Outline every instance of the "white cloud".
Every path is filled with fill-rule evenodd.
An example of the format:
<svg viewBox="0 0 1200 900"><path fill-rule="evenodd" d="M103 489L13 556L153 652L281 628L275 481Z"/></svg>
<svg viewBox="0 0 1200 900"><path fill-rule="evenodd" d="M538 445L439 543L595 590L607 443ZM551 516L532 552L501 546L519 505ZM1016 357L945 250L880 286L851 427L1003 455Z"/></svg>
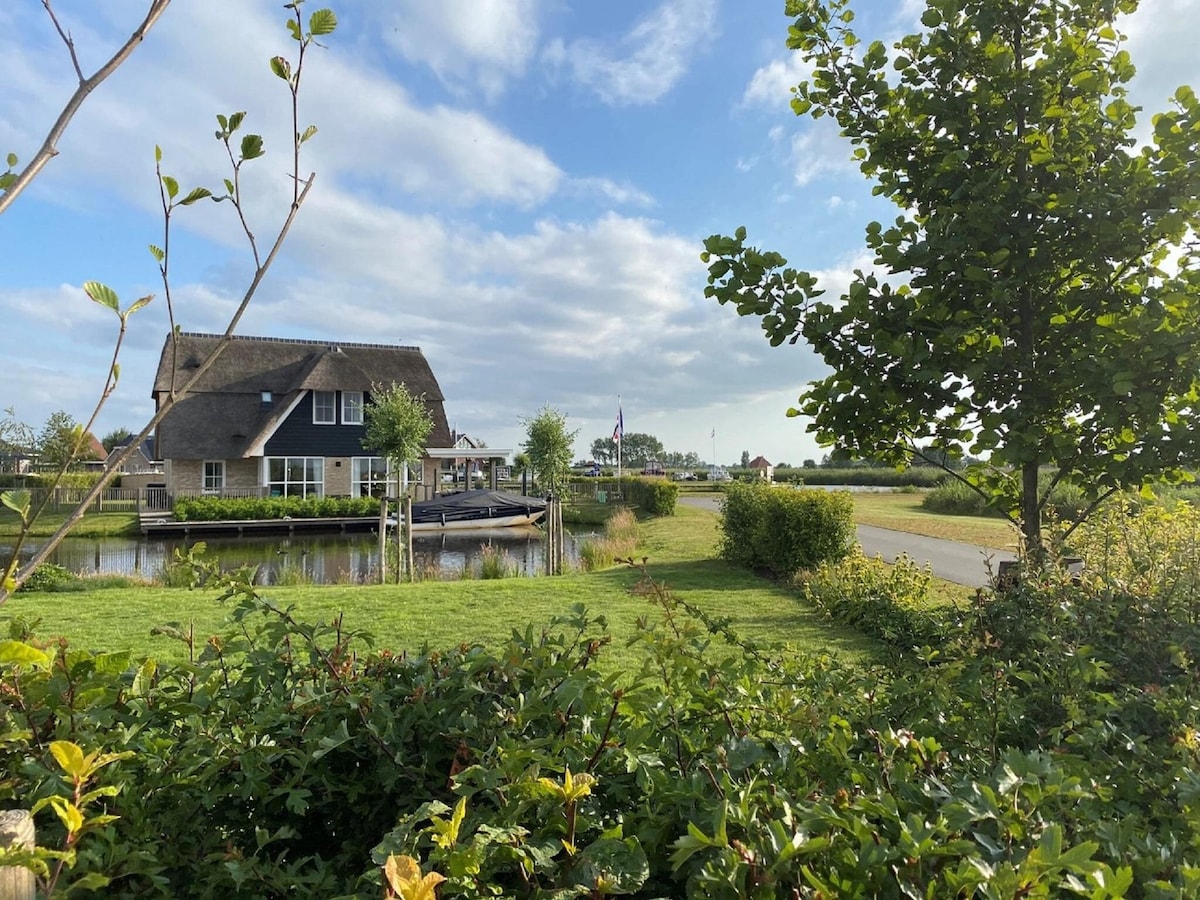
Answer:
<svg viewBox="0 0 1200 900"><path fill-rule="evenodd" d="M716 32L717 0L665 0L659 7L639 22L613 46L595 40L581 39L566 43L557 38L548 47L543 57L551 64L568 66L576 79L594 92L606 103L616 106L653 103L668 93L685 74L688 67Z"/></svg>
<svg viewBox="0 0 1200 900"><path fill-rule="evenodd" d="M803 61L802 53L794 52L784 59L775 60L757 70L752 77L744 92L742 102L747 105L757 104L775 107L784 107L789 103L792 96L792 88L812 75L812 65Z"/></svg>
<svg viewBox="0 0 1200 900"><path fill-rule="evenodd" d="M619 183L611 179L599 177L571 179L564 188L569 193L581 196L597 196L615 205L648 208L655 206L655 200L651 195L628 183Z"/></svg>
<svg viewBox="0 0 1200 900"><path fill-rule="evenodd" d="M790 158L795 184L804 187L820 177L850 173L855 170L850 157L850 146L838 133L836 125L830 125L826 119L806 125L805 131L793 136L790 146Z"/></svg>
<svg viewBox="0 0 1200 900"><path fill-rule="evenodd" d="M396 0L388 5L383 32L384 39L410 61L426 64L445 82L458 86L467 80L478 85L487 97L494 98L502 92L509 80L521 75L536 48L538 36L538 2L534 0Z"/></svg>

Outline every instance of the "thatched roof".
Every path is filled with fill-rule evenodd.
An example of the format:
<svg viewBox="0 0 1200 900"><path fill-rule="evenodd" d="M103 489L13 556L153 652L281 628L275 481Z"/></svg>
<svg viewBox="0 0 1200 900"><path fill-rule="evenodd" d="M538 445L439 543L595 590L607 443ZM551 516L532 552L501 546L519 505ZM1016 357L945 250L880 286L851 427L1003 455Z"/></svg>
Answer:
<svg viewBox="0 0 1200 900"><path fill-rule="evenodd" d="M434 423L429 446L449 446L450 439L440 387L419 347L407 346L235 336L189 394L182 398L159 426L157 448L161 458L226 459L241 457L268 437L309 390L371 391L372 384L403 383L413 396L423 396ZM187 382L222 339L218 334L181 333L176 343L167 335L151 395L158 399ZM261 402L264 391L272 395L271 404Z"/></svg>

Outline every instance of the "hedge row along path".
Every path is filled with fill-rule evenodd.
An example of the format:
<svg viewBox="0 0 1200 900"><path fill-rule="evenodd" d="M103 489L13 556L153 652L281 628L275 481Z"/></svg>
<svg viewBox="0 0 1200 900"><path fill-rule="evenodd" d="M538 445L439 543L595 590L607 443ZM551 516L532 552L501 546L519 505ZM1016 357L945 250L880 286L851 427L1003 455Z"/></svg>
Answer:
<svg viewBox="0 0 1200 900"><path fill-rule="evenodd" d="M1010 550L980 547L975 545L866 525L857 525L858 541L868 557L880 556L891 564L900 554L906 554L920 565L929 564L935 576L944 580L971 587L983 586L989 582L1000 561L1016 559L1016 555ZM713 511L719 511L720 497L711 495L681 495L678 502Z"/></svg>

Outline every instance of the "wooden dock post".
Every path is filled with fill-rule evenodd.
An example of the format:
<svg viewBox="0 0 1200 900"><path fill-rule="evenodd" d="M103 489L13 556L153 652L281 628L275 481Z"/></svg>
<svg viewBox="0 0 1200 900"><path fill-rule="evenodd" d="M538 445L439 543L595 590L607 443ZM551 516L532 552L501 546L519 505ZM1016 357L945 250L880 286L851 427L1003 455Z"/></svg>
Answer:
<svg viewBox="0 0 1200 900"><path fill-rule="evenodd" d="M414 583L416 579L413 552L413 536L412 501L411 495L407 495L404 500L403 518L405 531L406 553L408 581Z"/></svg>
<svg viewBox="0 0 1200 900"><path fill-rule="evenodd" d="M380 500L380 510L378 530L379 548L379 584L386 584L386 573L387 569L386 556L386 546L388 498L384 495Z"/></svg>
<svg viewBox="0 0 1200 900"><path fill-rule="evenodd" d="M32 849L35 845L35 829L32 815L26 810L5 810L0 813L0 847L21 847ZM36 882L33 870L18 866L0 866L0 900L36 900Z"/></svg>

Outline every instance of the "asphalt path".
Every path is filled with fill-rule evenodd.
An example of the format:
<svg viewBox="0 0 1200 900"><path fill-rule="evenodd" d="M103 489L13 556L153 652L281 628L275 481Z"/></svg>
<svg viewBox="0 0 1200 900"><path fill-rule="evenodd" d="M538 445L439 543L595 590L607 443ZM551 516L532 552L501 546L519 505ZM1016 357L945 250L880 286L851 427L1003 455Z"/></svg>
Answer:
<svg viewBox="0 0 1200 900"><path fill-rule="evenodd" d="M987 585L999 561L1016 559L1013 552L871 526L860 524L857 528L859 542L865 554L870 557L879 556L891 564L901 555L906 555L922 566L928 564L937 578L972 587ZM691 495L680 497L678 502L715 511L719 510L720 497Z"/></svg>

